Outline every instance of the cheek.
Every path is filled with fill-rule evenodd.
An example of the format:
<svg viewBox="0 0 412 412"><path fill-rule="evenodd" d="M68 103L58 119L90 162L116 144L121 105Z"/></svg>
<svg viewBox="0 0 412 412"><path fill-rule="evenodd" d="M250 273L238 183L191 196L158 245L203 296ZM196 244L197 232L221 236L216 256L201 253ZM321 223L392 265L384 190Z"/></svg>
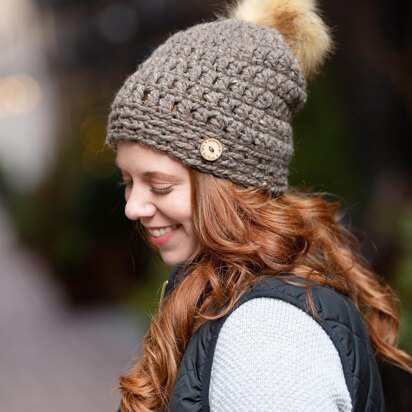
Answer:
<svg viewBox="0 0 412 412"><path fill-rule="evenodd" d="M167 205L165 205L165 211L172 217L178 221L183 224L188 224L186 223L192 222L192 217L193 215L191 202L189 196L177 196L169 201Z"/></svg>
<svg viewBox="0 0 412 412"><path fill-rule="evenodd" d="M170 215L173 219L183 225L183 227L187 235L191 238L193 238L194 234L193 216L192 209L190 202L176 201L173 205L168 211L175 210L173 217L170 213Z"/></svg>

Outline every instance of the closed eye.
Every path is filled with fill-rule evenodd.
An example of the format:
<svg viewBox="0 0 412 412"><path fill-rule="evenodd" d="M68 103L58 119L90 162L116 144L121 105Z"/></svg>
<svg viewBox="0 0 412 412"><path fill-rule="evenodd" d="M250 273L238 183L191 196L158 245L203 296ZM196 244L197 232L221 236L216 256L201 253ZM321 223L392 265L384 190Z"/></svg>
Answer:
<svg viewBox="0 0 412 412"><path fill-rule="evenodd" d="M173 185L170 185L170 186L162 188L151 187L150 191L155 194L163 195L166 194L170 193L172 190Z"/></svg>
<svg viewBox="0 0 412 412"><path fill-rule="evenodd" d="M152 186L150 189L151 192L155 194L162 195L168 194L172 191L173 185L169 185L171 186L163 187L161 188ZM133 184L132 180L128 180L122 179L117 183L117 186L123 188L127 188L133 185Z"/></svg>

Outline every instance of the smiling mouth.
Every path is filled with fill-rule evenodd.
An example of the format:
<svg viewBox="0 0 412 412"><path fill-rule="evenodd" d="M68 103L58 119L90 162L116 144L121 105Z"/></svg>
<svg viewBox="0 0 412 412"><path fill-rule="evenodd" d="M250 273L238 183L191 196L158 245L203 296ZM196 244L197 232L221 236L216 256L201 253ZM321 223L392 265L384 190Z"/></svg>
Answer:
<svg viewBox="0 0 412 412"><path fill-rule="evenodd" d="M157 238L171 232L172 231L181 225L175 225L169 226L154 229L146 228L152 237Z"/></svg>

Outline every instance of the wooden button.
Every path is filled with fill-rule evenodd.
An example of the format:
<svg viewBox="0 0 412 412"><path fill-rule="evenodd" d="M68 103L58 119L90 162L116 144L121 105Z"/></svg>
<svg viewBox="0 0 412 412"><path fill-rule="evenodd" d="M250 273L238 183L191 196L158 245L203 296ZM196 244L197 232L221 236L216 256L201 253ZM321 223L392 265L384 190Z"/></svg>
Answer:
<svg viewBox="0 0 412 412"><path fill-rule="evenodd" d="M202 156L205 160L212 161L219 159L221 155L223 150L223 146L221 142L218 140L214 138L208 138L202 142L200 148L200 152Z"/></svg>

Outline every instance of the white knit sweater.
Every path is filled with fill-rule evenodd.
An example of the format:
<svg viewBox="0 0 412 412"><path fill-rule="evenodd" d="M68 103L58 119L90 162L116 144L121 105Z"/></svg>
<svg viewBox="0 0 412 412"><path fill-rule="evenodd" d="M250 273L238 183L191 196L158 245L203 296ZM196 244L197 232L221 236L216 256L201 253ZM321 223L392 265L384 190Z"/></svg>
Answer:
<svg viewBox="0 0 412 412"><path fill-rule="evenodd" d="M319 324L305 312L286 302L270 298L255 298L243 304L228 317L221 330L218 338L212 367L209 397L211 412L266 412L270 411L289 412L348 412L352 410L351 399L345 381L341 362L337 350L329 337Z"/></svg>

